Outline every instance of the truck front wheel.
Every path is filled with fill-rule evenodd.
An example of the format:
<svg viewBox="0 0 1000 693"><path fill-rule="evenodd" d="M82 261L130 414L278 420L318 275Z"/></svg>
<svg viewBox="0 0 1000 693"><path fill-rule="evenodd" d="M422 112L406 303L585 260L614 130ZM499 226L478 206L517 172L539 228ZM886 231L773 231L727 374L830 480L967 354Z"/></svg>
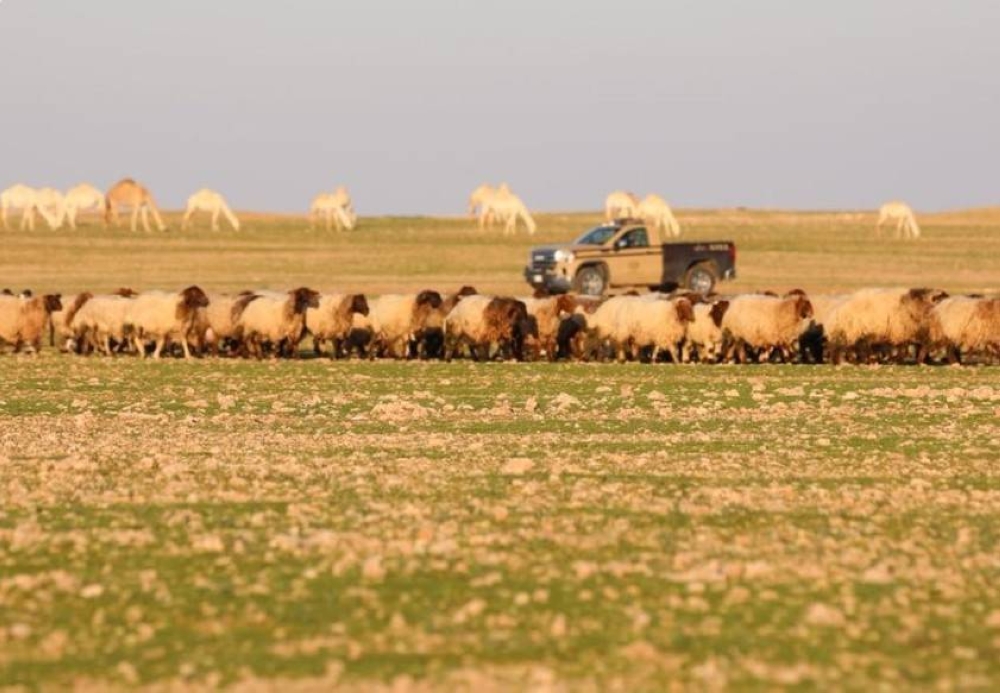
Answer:
<svg viewBox="0 0 1000 693"><path fill-rule="evenodd" d="M574 280L574 288L579 294L591 296L602 296L606 288L606 280L602 271L598 267L590 266L579 269Z"/></svg>
<svg viewBox="0 0 1000 693"><path fill-rule="evenodd" d="M689 268L685 276L684 286L689 290L703 294L709 294L713 290L717 280L717 276L713 266L707 263L700 263Z"/></svg>

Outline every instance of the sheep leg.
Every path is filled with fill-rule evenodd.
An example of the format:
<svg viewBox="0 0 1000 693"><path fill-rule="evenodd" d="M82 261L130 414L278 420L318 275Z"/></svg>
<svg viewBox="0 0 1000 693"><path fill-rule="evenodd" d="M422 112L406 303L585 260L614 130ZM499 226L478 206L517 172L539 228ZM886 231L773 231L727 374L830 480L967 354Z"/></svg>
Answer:
<svg viewBox="0 0 1000 693"><path fill-rule="evenodd" d="M181 340L181 345L185 360L191 358L191 353L187 338L183 336Z"/></svg>
<svg viewBox="0 0 1000 693"><path fill-rule="evenodd" d="M165 337L159 337L156 341L154 350L152 356L155 359L159 359L161 355L162 350L165 343Z"/></svg>

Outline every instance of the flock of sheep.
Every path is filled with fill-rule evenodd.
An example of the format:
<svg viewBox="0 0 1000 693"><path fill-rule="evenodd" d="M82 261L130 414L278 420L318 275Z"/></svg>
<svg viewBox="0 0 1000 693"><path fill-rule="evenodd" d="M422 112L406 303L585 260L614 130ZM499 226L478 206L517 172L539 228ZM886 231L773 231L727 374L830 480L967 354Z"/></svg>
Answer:
<svg viewBox="0 0 1000 693"><path fill-rule="evenodd" d="M671 361L675 363L764 362L842 363L959 361L970 358L991 362L1000 356L1000 297L952 296L935 289L865 289L842 295L808 295L798 290L785 294L702 295L690 292L631 294L601 300L572 295L519 297L481 295L468 286L450 295L428 290L412 294L389 294L370 299L361 294L322 294L305 287L286 292L248 291L235 294L208 294L195 285L178 292L120 290L110 295L35 296L29 291L0 295L0 342L38 351L46 334L51 344L76 353L160 355L178 350L184 355L226 355L262 358L298 355L301 341L310 334L316 354L328 353L331 357L396 358L554 360L558 359Z"/></svg>

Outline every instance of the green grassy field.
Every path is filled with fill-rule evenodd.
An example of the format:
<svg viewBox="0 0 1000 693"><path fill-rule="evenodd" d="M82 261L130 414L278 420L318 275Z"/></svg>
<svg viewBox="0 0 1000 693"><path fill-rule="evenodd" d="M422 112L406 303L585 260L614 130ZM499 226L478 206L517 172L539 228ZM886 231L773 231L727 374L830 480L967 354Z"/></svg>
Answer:
<svg viewBox="0 0 1000 693"><path fill-rule="evenodd" d="M0 688L101 690L137 686L310 690L426 687L463 690L792 688L995 689L1000 685L1000 381L995 368L618 365L195 360L81 359L47 349L38 357L0 356ZM464 219L365 219L354 234L307 232L301 218L246 217L244 232L138 233L89 227L77 232L1 233L0 286L62 292L199 285L212 290L305 286L378 292L474 284L482 291L525 293L520 274L530 244L570 239L597 216L541 214L536 238L481 234ZM686 238L732 238L740 245L738 290L764 288L827 291L879 285L933 285L953 291L1000 288L1000 212L982 211L920 216L925 237L915 243L872 238L873 214L681 211Z"/></svg>
<svg viewBox="0 0 1000 693"><path fill-rule="evenodd" d="M1000 474L1000 386L991 368L661 367L633 365L176 361L76 359L49 352L38 358L3 358L0 408L0 683L28 688L172 682L188 685L294 680L305 689L417 684L474 690L546 687L653 689L675 686L995 688L1000 681Z"/></svg>

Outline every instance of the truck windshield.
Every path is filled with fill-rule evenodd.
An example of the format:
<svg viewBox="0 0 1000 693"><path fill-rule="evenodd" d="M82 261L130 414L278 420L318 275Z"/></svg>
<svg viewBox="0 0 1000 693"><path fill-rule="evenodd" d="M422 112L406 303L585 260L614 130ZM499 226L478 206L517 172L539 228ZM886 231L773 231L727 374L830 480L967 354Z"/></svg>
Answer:
<svg viewBox="0 0 1000 693"><path fill-rule="evenodd" d="M612 226L599 226L587 232L574 241L574 245L603 245L618 231L618 227Z"/></svg>

